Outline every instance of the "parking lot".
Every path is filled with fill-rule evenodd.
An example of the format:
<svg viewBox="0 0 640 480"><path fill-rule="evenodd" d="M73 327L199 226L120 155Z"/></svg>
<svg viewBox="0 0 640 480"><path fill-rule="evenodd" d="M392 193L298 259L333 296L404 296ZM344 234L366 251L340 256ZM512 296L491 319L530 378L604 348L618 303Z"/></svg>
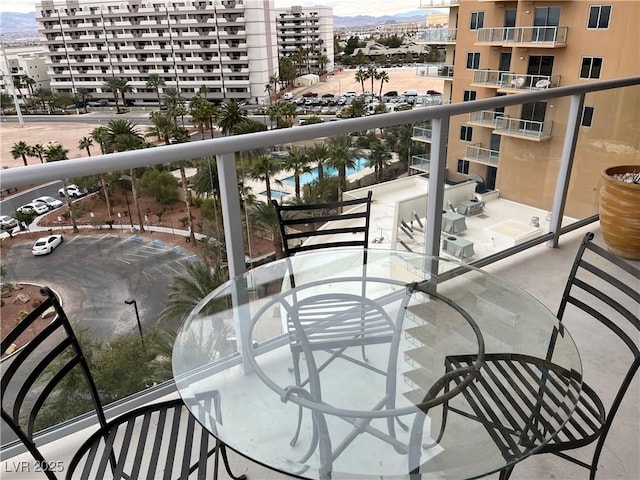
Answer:
<svg viewBox="0 0 640 480"><path fill-rule="evenodd" d="M172 278L185 273L185 264L196 261L193 255L174 245L162 241L116 232L100 235L65 235L64 242L50 254L34 257L31 251L34 240L14 244L4 259L8 274L5 281L19 281L49 286L60 293L72 321L89 330L91 337L106 339L120 333L137 331L135 315L132 307L123 303L126 298L133 297L137 300L143 331L156 325L159 314L163 308L167 290ZM177 324L162 324L168 328L177 328Z"/></svg>

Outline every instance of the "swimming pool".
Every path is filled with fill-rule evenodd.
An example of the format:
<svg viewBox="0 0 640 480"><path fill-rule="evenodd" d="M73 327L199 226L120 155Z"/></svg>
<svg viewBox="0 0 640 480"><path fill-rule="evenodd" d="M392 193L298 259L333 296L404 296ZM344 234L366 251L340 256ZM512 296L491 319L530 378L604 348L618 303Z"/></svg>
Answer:
<svg viewBox="0 0 640 480"><path fill-rule="evenodd" d="M288 194L290 193L272 189L271 192L271 198L280 200L285 196L290 195ZM267 193L266 191L263 191L259 194L266 197Z"/></svg>
<svg viewBox="0 0 640 480"><path fill-rule="evenodd" d="M306 172L300 175L300 184L304 185L317 179L318 175L318 168L314 167L310 172ZM359 171L368 166L368 159L361 157L356 160L355 168L347 168L346 175L348 176ZM323 171L326 176L337 176L338 173L337 169L326 167L328 166L323 166ZM282 183L289 185L295 185L295 175L282 179Z"/></svg>

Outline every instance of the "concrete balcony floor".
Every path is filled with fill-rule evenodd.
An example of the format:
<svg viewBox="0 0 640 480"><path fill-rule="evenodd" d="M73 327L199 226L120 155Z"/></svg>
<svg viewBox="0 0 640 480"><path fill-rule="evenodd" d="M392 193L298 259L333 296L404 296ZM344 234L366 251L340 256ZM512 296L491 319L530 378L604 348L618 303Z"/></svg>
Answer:
<svg viewBox="0 0 640 480"><path fill-rule="evenodd" d="M604 245L598 224L593 224L563 236L559 248L553 249L540 245L491 265L486 269L519 286L541 301L552 311L556 312L565 282L576 252L584 234L588 231L596 232L595 244ZM598 479L627 479L640 478L640 409L640 379L636 378L632 384L609 434L599 464ZM600 335L591 320L566 315L565 322L581 353L585 380L599 392L607 406L618 385L618 377L611 373L615 366L627 361L629 357L619 344ZM512 479L581 479L588 478L587 470L551 455L539 455L527 459L516 465ZM229 455L233 472L237 474L246 473L249 479L280 479L291 478L258 465L231 451ZM72 452L86 436L86 432L81 432L43 447L47 459L68 462ZM7 480L27 478L24 473L12 471L10 462L30 461L29 455L19 455L0 465L0 477ZM588 461L593 448L585 448L580 458ZM228 479L226 472L221 467L220 478ZM28 478L45 478L39 477L32 471ZM495 474L486 478L494 479L499 477ZM631 262L639 267L640 262Z"/></svg>

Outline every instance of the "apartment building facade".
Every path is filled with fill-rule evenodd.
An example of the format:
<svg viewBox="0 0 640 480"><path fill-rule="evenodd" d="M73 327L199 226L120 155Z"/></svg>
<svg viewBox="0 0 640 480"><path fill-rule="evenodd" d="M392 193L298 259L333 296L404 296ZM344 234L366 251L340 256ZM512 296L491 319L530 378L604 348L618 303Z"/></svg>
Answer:
<svg viewBox="0 0 640 480"><path fill-rule="evenodd" d="M449 28L427 29L419 36L424 43L446 49L446 59L443 65L421 71L423 75L434 75L445 79L445 97L452 102L461 102L602 80L640 75L640 47L637 30L640 19L640 2L612 1L596 3L580 1L421 0L421 8L449 7ZM447 154L447 174L449 180L481 179L489 190L498 190L501 197L545 209L551 209L567 125L570 98L564 98L549 102L538 102L451 118ZM640 164L640 88L624 88L608 96L593 93L585 97L575 159L579 163L571 180L566 214L579 218L597 212L597 186L591 179L608 166L622 164Z"/></svg>
<svg viewBox="0 0 640 480"><path fill-rule="evenodd" d="M47 67L52 89L57 92L77 93L83 87L96 99L112 100L112 93L104 88L105 79L114 76L126 79L130 90L126 98L137 104L157 104L156 90L147 86L150 74L158 74L166 87L177 87L184 98L189 99L204 86L208 100L218 101L232 99L258 103L266 98L264 86L278 69L276 32L271 20L273 13L273 0L177 0L173 1L143 0L108 1L102 0L44 0L36 4L36 13L41 41L48 51Z"/></svg>
<svg viewBox="0 0 640 480"><path fill-rule="evenodd" d="M325 6L294 6L287 8L279 8L275 10L274 21L277 30L278 48L280 57L295 56L297 52L303 53L305 66L301 74L319 74L333 70L334 66L333 21L333 8Z"/></svg>
<svg viewBox="0 0 640 480"><path fill-rule="evenodd" d="M46 55L46 49L40 46L21 46L17 47L8 47L0 51L0 92L11 94L13 91L10 82L16 86L16 80L20 80L19 85L16 89L16 94L19 99L28 96L31 92L41 88L49 88L49 79L47 74ZM33 80L27 85L26 76Z"/></svg>

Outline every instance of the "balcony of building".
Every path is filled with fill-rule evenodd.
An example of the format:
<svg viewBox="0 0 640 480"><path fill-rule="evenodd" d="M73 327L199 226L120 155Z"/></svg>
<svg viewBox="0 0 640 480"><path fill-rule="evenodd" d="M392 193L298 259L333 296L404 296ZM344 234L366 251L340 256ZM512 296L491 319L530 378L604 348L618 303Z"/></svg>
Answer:
<svg viewBox="0 0 640 480"><path fill-rule="evenodd" d="M456 7L460 5L460 0L420 0L419 8L445 8Z"/></svg>
<svg viewBox="0 0 640 480"><path fill-rule="evenodd" d="M471 86L479 87L500 88L504 85L504 76L511 73L499 70L481 69L476 69L472 71L472 77Z"/></svg>
<svg viewBox="0 0 640 480"><path fill-rule="evenodd" d="M466 150L463 158L466 160L490 166L498 166L499 158L499 151L483 147L481 142L475 144L466 146Z"/></svg>
<svg viewBox="0 0 640 480"><path fill-rule="evenodd" d="M424 143L430 143L432 138L432 128L429 126L413 126L412 140L417 141Z"/></svg>
<svg viewBox="0 0 640 480"><path fill-rule="evenodd" d="M429 29L421 29L417 31L414 41L418 43L430 45L450 45L456 43L457 35L457 29L427 28Z"/></svg>
<svg viewBox="0 0 640 480"><path fill-rule="evenodd" d="M533 141L544 141L551 139L553 123L552 121L538 121L513 118L506 116L497 117L494 133L496 134Z"/></svg>
<svg viewBox="0 0 640 480"><path fill-rule="evenodd" d="M420 239L406 245L415 251L446 255L440 248L441 234L438 214L426 217L427 212L440 212L449 202L478 196L486 203L483 214L468 217L465 238L474 243L476 255L467 261L487 269L520 286L539 299L553 311L557 308L563 285L582 235L587 229L597 231L597 242L603 244L597 221L597 198L595 192L587 199L563 201L578 178L591 191L598 181L601 169L589 170L583 161L573 161L573 150L565 147L561 158L553 161L557 168L540 168L540 177L525 179L534 194L531 201L516 202L502 198L499 189L489 188L480 193L475 190L480 184L470 175L469 181L445 184L447 166L455 168L455 164L446 160L447 124L453 116L469 115L470 120L491 122L496 130L507 127L501 122L508 120L524 121L497 116L491 109L516 106L524 103L568 97L573 105L581 105L581 99L586 93L612 99L613 88L636 92L640 87L640 78L584 84L480 100L306 126L178 144L1 170L2 188L43 183L75 176L79 177L189 161L206 170L209 158L215 157L219 186L210 185L206 192L219 191L224 234L198 229L198 238L225 241L225 261L231 277L243 273L254 261L252 247L244 242L244 232L252 228L252 219L242 212L252 207L251 200L238 192L238 180L243 179L256 195L256 201L264 200L264 181L250 179L242 161L236 161L245 152L263 147L267 152L286 151L290 146L319 142L354 132L385 129L385 136L390 127L412 125L411 132L416 135L415 125L430 122L431 153L412 156L409 168L414 172L428 173L363 187L375 191L370 237L382 237L376 248L394 248L391 232L397 227L394 212L409 205L418 205L425 226ZM635 381L605 447L602 458L602 470L612 477L637 478L640 474L638 447L638 385ZM131 282L141 295L146 281L154 276L167 277L167 282L184 272L182 264L190 261L178 251L150 242L147 246L153 253L154 270L162 257L171 257L170 268L135 273L135 277L103 286L95 302L106 306L106 323L118 324L121 319L115 302L122 304L122 289ZM95 418L82 417L55 425L37 437L52 460L68 465L70 454L95 426ZM588 328L568 326L571 333L587 352L583 357L584 368L608 385L609 369L620 353L619 349L598 337ZM535 456L516 465L513 478L540 478L551 471L559 478L576 478L584 473L567 463L544 456ZM132 250L131 257L121 257L121 253L139 242L127 223L97 231L98 241L110 242L105 249L113 263L124 265L141 253ZM173 381L169 380L154 387L137 392L108 406L109 417L143 404L177 395ZM24 473L12 471L11 466L23 460L33 462L3 434L1 472L5 480L25 478ZM250 478L287 478L232 454L232 466L236 473L247 473ZM583 141L579 126L582 110L572 107L567 114L568 125L563 142L566 147ZM82 249L66 223L64 248L77 248L79 263L86 257L87 263L96 266L95 257L101 248ZM286 200L296 197L290 182L294 172L279 172L272 184ZM239 353L215 361L216 371L236 375ZM604 139L637 145L637 138L626 129ZM178 226L147 225L154 232L177 230L176 238L183 244L187 231ZM484 153L482 145L470 145L465 154L473 162L494 164L479 160ZM624 163L637 158L624 149L616 149L615 162ZM551 199L543 204L535 204L542 191L554 190ZM149 300L164 301L165 295L158 290L147 292ZM353 183L365 181L366 167L349 178ZM81 279L89 284L104 274L106 263L94 271L95 279ZM543 132L544 127L524 124L524 130ZM255 428L283 428L266 421ZM404 160L398 156L400 144L394 151L394 160L399 164ZM7 281L19 280L10 268ZM515 234L505 234L501 226L508 225ZM235 408L233 404L223 399L223 409ZM553 242L559 248L549 248L544 242ZM238 432L238 436L249 435L253 432ZM549 161L541 156L540 163Z"/></svg>
<svg viewBox="0 0 640 480"><path fill-rule="evenodd" d="M487 45L507 47L513 46L524 47L530 46L540 48L559 48L566 47L567 41L568 27L512 27L480 28L477 32L476 45Z"/></svg>
<svg viewBox="0 0 640 480"><path fill-rule="evenodd" d="M442 78L446 80L453 80L453 75L454 69L453 65L448 65L440 63L428 63L430 64L419 65L416 72L417 76L422 77L433 77Z"/></svg>
<svg viewBox="0 0 640 480"><path fill-rule="evenodd" d="M482 127L495 128L497 123L498 119L504 116L503 112L490 111L486 110L481 110L483 111L478 111L469 113L469 118L467 122L470 125Z"/></svg>
<svg viewBox="0 0 640 480"><path fill-rule="evenodd" d="M498 91L506 93L518 93L526 91L534 91L560 87L560 75L531 75L507 73L502 76L501 80L502 86Z"/></svg>

